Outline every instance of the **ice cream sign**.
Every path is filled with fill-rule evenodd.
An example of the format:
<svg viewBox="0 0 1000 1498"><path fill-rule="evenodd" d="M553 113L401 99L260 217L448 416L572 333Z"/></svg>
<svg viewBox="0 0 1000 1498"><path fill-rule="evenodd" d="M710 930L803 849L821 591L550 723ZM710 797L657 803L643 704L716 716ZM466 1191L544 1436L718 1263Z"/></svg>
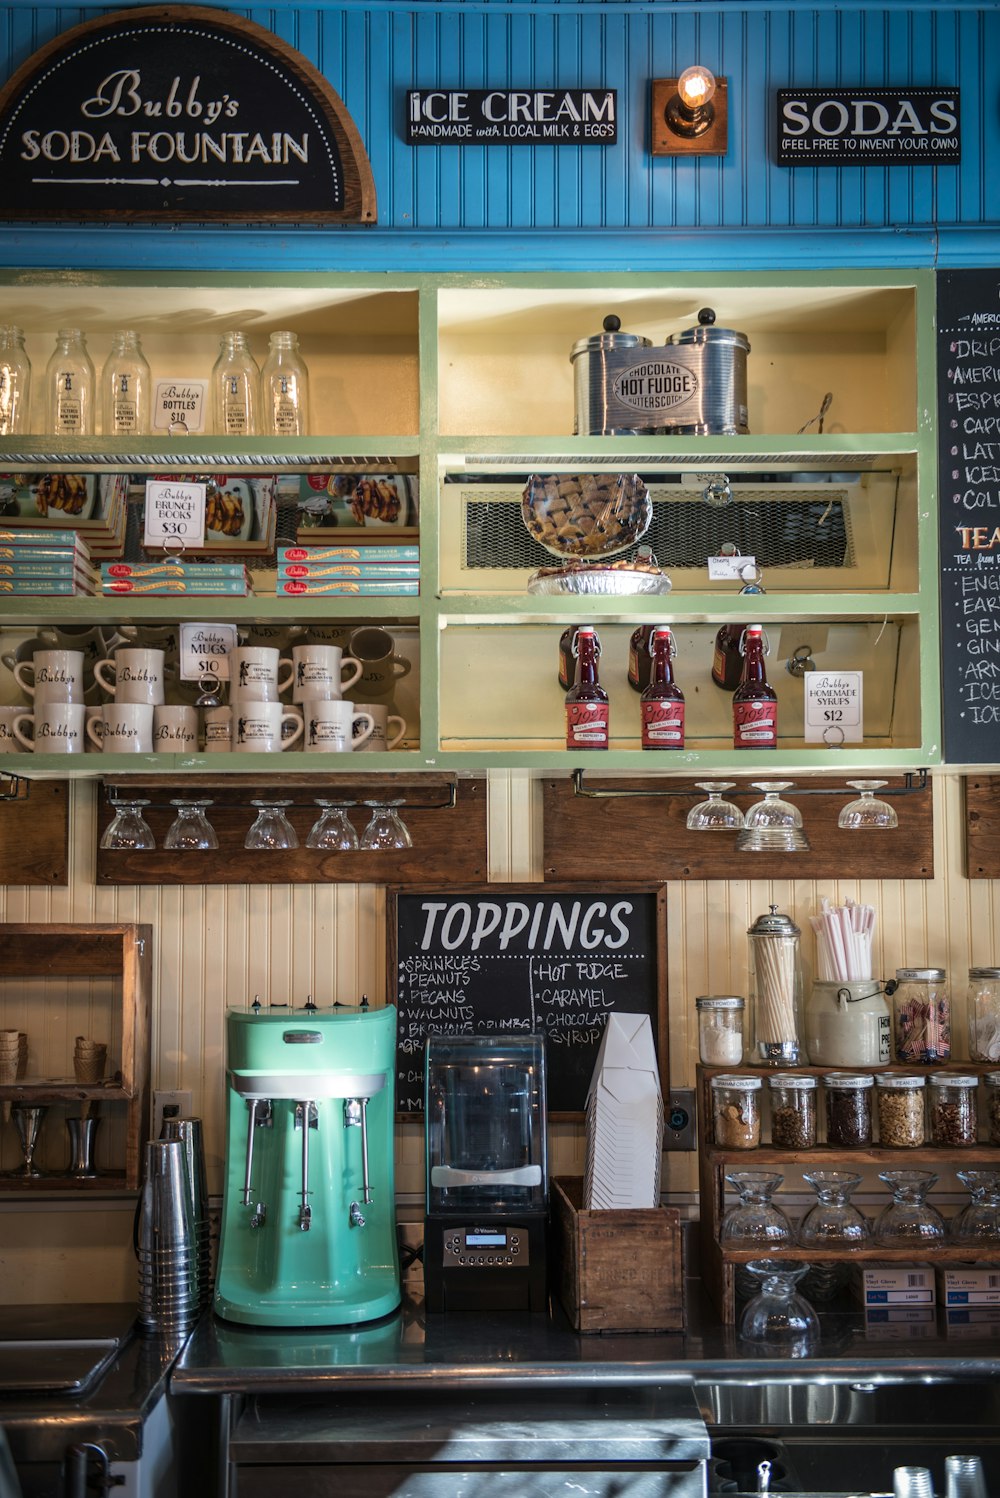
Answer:
<svg viewBox="0 0 1000 1498"><path fill-rule="evenodd" d="M0 169L5 185L5 217L17 219L250 220L374 222L377 214L371 169L358 132L338 95L312 65L275 35L237 15L198 7L163 7L113 13L65 32L33 55L0 92Z"/></svg>

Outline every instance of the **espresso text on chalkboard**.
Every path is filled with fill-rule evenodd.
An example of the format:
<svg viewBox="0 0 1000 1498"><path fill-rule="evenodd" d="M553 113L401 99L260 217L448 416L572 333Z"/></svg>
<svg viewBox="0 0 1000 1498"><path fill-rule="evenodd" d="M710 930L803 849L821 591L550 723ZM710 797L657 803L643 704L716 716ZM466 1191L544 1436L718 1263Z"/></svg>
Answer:
<svg viewBox="0 0 1000 1498"><path fill-rule="evenodd" d="M980 763L1000 760L1000 269L944 271L938 274L939 496L941 594L941 646L945 759L953 763Z"/></svg>
<svg viewBox="0 0 1000 1498"><path fill-rule="evenodd" d="M397 1110L412 1114L423 1110L425 1040L432 1034L497 1035L539 1031L546 1039L549 1113L582 1112L607 1017L612 1011L647 1014L651 1020L663 1083L666 1087L664 904L663 890L553 891L550 886L494 886L465 891L390 891L389 926L389 998L397 1004Z"/></svg>

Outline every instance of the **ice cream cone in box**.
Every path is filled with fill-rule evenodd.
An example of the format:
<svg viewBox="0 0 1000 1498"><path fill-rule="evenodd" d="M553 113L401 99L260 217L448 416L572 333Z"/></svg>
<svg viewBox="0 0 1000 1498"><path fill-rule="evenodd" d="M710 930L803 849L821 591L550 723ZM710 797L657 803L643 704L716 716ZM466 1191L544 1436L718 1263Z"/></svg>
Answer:
<svg viewBox="0 0 1000 1498"><path fill-rule="evenodd" d="M19 1043L19 1032L15 1030L1 1030L0 1035L0 1085L9 1085L15 1083L18 1079ZM10 1121L11 1111L11 1100L4 1100L0 1109L4 1123Z"/></svg>
<svg viewBox="0 0 1000 1498"><path fill-rule="evenodd" d="M74 1053L74 1070L76 1081L82 1085L92 1085L102 1080L106 1065L108 1045L77 1036ZM88 1116L90 1109L90 1100L84 1100L81 1105L81 1117Z"/></svg>

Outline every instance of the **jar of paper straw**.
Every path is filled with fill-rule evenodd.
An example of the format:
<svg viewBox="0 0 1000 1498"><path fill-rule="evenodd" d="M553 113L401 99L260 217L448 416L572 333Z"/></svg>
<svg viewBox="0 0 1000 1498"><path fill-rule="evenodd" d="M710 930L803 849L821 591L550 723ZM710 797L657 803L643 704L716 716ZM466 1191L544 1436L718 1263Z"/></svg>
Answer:
<svg viewBox="0 0 1000 1498"><path fill-rule="evenodd" d="M752 1064L782 1066L807 1063L808 1058L804 1047L801 1016L802 1000L802 983L800 959L800 930L788 915L779 913L776 905L771 905L768 914L759 916L748 932L749 960L749 992L752 1015L753 1045L747 1058Z"/></svg>

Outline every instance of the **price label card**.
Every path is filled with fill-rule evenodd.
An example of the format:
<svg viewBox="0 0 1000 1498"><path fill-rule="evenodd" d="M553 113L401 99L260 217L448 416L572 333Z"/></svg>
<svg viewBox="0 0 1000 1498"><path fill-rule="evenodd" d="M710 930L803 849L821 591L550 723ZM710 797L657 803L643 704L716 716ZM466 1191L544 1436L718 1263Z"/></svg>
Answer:
<svg viewBox="0 0 1000 1498"><path fill-rule="evenodd" d="M208 677L221 682L229 679L229 654L238 644L237 625L221 623L181 623L180 628L180 675L183 680L201 680Z"/></svg>
<svg viewBox="0 0 1000 1498"><path fill-rule="evenodd" d="M758 575L754 556L720 554L708 558L709 581L751 581Z"/></svg>
<svg viewBox="0 0 1000 1498"><path fill-rule="evenodd" d="M863 671L828 672L808 671L802 677L804 685L804 737L807 742L824 743L833 747L845 742L863 741Z"/></svg>
<svg viewBox="0 0 1000 1498"><path fill-rule="evenodd" d="M192 482L151 480L146 483L145 502L144 543L151 546L174 548L181 553L185 547L200 546L204 540L207 484Z"/></svg>
<svg viewBox="0 0 1000 1498"><path fill-rule="evenodd" d="M162 380L155 383L152 406L153 430L179 436L203 432L205 424L206 396L209 382L205 380Z"/></svg>

